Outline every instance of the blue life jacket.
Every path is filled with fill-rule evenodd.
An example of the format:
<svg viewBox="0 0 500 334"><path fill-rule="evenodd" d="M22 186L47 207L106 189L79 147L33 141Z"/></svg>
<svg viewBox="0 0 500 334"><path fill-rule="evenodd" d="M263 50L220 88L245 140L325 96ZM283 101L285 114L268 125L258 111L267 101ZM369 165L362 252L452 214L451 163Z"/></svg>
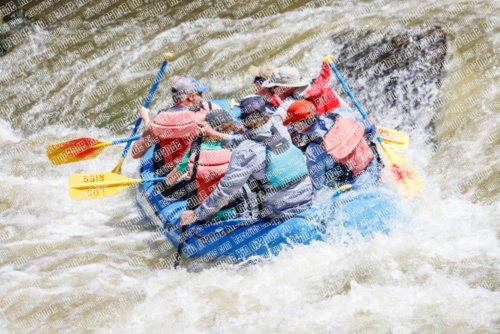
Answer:
<svg viewBox="0 0 500 334"><path fill-rule="evenodd" d="M259 136L252 139L263 144L266 146L266 158L267 162L266 173L266 180L257 180L266 191L273 189L277 191L293 185L303 180L308 174L308 169L301 150L294 146L286 139L282 137L274 126L271 127L272 137L267 137Z"/></svg>

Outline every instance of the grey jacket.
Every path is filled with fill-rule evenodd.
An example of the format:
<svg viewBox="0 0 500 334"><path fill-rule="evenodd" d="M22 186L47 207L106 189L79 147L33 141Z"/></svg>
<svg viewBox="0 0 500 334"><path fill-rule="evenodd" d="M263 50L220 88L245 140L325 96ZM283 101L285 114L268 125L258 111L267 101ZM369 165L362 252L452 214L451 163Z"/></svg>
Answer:
<svg viewBox="0 0 500 334"><path fill-rule="evenodd" d="M231 200L234 196L247 182L255 183L255 180L264 180L267 166L266 151L265 145L250 139L245 135L232 138L240 143L233 152L226 175L220 181L217 187L214 191L194 212L200 220L208 220L226 203ZM313 189L309 176L302 180L288 187L274 192L268 193L262 201L262 209L260 217L269 220L285 220L290 218L297 214L311 208ZM273 124L282 136L290 141L290 137L287 130L280 121L280 117L274 117L266 124L252 131L252 135L271 136L271 127Z"/></svg>

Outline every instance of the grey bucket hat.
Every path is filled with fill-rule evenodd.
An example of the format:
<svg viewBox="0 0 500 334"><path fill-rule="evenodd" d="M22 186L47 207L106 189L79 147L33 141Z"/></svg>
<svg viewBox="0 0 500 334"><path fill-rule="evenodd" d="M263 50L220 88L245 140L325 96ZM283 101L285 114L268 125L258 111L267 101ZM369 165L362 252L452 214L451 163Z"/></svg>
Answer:
<svg viewBox="0 0 500 334"><path fill-rule="evenodd" d="M273 71L269 79L265 81L262 85L264 87L268 87L268 88L277 86L288 87L301 87L306 86L309 84L300 80L300 75L298 70L294 68L286 66L282 66L284 67L280 67Z"/></svg>

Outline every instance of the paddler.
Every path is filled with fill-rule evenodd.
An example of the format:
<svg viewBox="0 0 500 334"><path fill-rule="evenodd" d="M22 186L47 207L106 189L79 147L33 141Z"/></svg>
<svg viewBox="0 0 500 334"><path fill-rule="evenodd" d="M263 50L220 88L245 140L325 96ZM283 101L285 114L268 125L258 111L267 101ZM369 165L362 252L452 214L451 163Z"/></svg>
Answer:
<svg viewBox="0 0 500 334"><path fill-rule="evenodd" d="M312 102L304 100L298 100L289 107L283 124L307 137L310 142L305 153L308 169L315 191L320 190L323 186L338 187L349 184L354 189L362 189L370 187L377 183L383 166L373 141L376 133L376 126L368 120L353 117L351 111L343 108L338 108L326 115L320 115Z"/></svg>
<svg viewBox="0 0 500 334"><path fill-rule="evenodd" d="M284 221L311 207L312 197L312 186L307 171L307 167L302 153L292 143L287 129L273 117L266 112L264 99L255 95L244 98L240 103L242 123L249 133L238 137L243 139L233 152L226 174L222 178L216 188L195 211L189 210L183 213L181 217L181 224L186 225L198 221L208 221L248 182L252 191L257 193L259 212L258 219L254 221ZM202 128L202 132L209 130Z"/></svg>
<svg viewBox="0 0 500 334"><path fill-rule="evenodd" d="M266 109L270 114L274 114L275 111L278 104L274 103L269 103L273 96L270 91L270 89L262 86L263 82L269 78L276 67L272 65L264 65L260 67L255 66L251 65L248 71L254 76L254 84L256 88L256 94L262 97L266 103Z"/></svg>
<svg viewBox="0 0 500 334"><path fill-rule="evenodd" d="M132 157L136 159L141 158L152 145L156 145L153 161L156 176L165 176L175 168L190 147L197 134L196 122L203 122L208 110L197 108L197 104L201 101L201 94L208 91L208 87L196 83L188 77L182 77L176 79L171 86L172 97L174 104L171 108L162 110L158 114L154 119L150 121L149 114L149 109L143 107L139 107L139 115L143 118L145 126L145 130L140 139L135 142L132 148ZM185 197L187 193L183 188L184 184L180 182L175 189L160 189L163 196L169 198L176 199Z"/></svg>
<svg viewBox="0 0 500 334"><path fill-rule="evenodd" d="M311 101L315 106L317 111L321 116L339 107L350 109L346 102L341 99L329 86L331 72L327 57L323 61L321 71L317 79L311 84L301 80L299 71L295 68L286 66L280 67L274 70L269 78L262 83L262 87L267 87L274 96L274 100L278 103L281 108L278 112L285 114L287 109L294 101L302 99Z"/></svg>
<svg viewBox="0 0 500 334"><path fill-rule="evenodd" d="M194 95L195 101L194 99L193 106L194 110L198 110L203 109L202 113L208 112L209 110L222 109L220 106L215 103L210 102L203 99L203 94L208 91L208 87L201 84L194 78L190 76L183 74L172 76L169 80L169 84L171 88L172 93L173 97L175 94L173 91L173 86L179 79L184 78L189 79L196 88L196 94Z"/></svg>
<svg viewBox="0 0 500 334"><path fill-rule="evenodd" d="M192 146L186 153L180 162L168 175L165 183L167 187L171 187L181 180L188 180L192 186L186 188L192 189L192 193L188 194L187 198L188 202L188 207L195 208L201 203L210 195L226 172L228 167L232 152L223 146L218 136L214 136L206 131L200 141L195 142ZM221 133L232 134L240 128L241 124L235 120L229 112L225 110L212 110L206 115L204 125L207 125ZM234 199L229 201L223 208L214 215L214 218L222 220L234 219L242 216L248 208L244 199L246 194L251 192L245 184L246 189L237 193Z"/></svg>
<svg viewBox="0 0 500 334"><path fill-rule="evenodd" d="M311 84L301 79L299 71L295 68L286 66L280 67L274 70L269 78L261 86L269 88L272 95L269 103L274 105L276 109L276 114L284 120L289 106L297 100L306 99L314 103L318 112L322 115L326 114L337 108L341 107L349 109L349 107L328 85L330 78L330 68L326 59L322 63L322 69L317 79ZM305 151L308 143L306 139L292 129L290 129L290 134L295 145Z"/></svg>

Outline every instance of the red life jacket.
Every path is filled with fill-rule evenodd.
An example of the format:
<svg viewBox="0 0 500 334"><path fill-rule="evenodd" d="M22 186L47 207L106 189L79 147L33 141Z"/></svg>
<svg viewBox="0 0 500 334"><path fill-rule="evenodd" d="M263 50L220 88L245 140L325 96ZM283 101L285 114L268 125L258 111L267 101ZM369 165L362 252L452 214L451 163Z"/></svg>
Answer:
<svg viewBox="0 0 500 334"><path fill-rule="evenodd" d="M367 167L374 157L374 154L367 142L364 136L364 128L360 123L350 118L338 115L333 126L323 138L323 146L328 154L332 157L335 162L343 164L356 176L358 175Z"/></svg>
<svg viewBox="0 0 500 334"><path fill-rule="evenodd" d="M152 131L160 147L160 149L166 167L171 170L181 161L184 155L190 147L192 141L196 134L196 126L193 113L189 111L176 111L174 112L162 112L155 118L155 122Z"/></svg>
<svg viewBox="0 0 500 334"><path fill-rule="evenodd" d="M225 174L227 170L232 152L226 149L219 149L217 150L200 150L200 156L198 162L198 166L196 175L196 179L198 200L200 204L215 190L220 180ZM190 176L193 172L195 154L191 154L188 163Z"/></svg>
<svg viewBox="0 0 500 334"><path fill-rule="evenodd" d="M336 108L340 107L340 102L333 90L328 86L331 72L328 63L323 62L322 67L320 74L316 80L302 94L308 101L312 102L315 106L317 111L320 115L324 115L330 111Z"/></svg>

